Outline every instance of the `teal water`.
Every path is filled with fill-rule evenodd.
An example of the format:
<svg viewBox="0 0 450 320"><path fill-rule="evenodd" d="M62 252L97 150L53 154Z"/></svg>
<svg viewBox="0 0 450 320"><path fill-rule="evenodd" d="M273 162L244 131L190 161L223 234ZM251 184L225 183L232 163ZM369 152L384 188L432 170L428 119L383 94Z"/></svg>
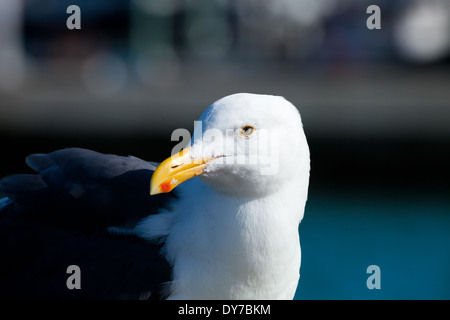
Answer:
<svg viewBox="0 0 450 320"><path fill-rule="evenodd" d="M295 299L450 299L450 196L428 192L395 193L359 190L340 192L330 190L310 193L304 218L299 228L302 250L301 276ZM369 276L366 272L368 265L376 265L380 267L380 289L367 289L366 281Z"/></svg>

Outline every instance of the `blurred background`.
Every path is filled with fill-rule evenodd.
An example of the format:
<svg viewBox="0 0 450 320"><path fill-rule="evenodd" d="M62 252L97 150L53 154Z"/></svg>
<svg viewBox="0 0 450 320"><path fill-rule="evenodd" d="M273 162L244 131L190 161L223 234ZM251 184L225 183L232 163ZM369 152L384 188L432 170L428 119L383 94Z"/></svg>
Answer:
<svg viewBox="0 0 450 320"><path fill-rule="evenodd" d="M311 152L311 183L305 216L300 227L302 250L301 280L296 299L450 299L450 1L446 0L190 0L0 0L0 141L2 148L0 175L31 172L24 163L25 156L34 152L47 152L70 146L90 148L101 152L135 156L154 161L164 160L178 141L171 141L171 132L177 128L193 129L194 121L214 101L226 95L238 92L266 93L284 96L300 109ZM366 268L374 264L381 268L381 290L368 290ZM381 29L369 30L366 26L368 5L378 5L381 9ZM69 30L66 25L68 5L78 5L81 10L81 29Z"/></svg>

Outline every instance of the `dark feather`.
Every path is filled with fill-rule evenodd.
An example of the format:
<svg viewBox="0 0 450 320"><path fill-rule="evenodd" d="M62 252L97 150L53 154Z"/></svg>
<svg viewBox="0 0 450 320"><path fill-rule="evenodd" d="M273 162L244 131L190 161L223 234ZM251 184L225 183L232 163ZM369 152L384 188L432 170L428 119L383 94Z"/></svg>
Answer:
<svg viewBox="0 0 450 320"><path fill-rule="evenodd" d="M27 165L40 173L35 175L13 175L0 180L0 191L11 199L0 203L0 298L117 299L160 298L163 284L170 281L171 271L167 262L160 254L160 245L150 243L131 235L115 235L108 232L107 228L113 226L132 226L139 220L164 208L169 210L170 202L177 197L172 194L149 196L150 181L155 165L136 158L102 154L84 149L73 148L60 150L49 154L35 154L27 157ZM68 265L78 265L81 270L81 289L69 290L65 283L69 276L66 272Z"/></svg>

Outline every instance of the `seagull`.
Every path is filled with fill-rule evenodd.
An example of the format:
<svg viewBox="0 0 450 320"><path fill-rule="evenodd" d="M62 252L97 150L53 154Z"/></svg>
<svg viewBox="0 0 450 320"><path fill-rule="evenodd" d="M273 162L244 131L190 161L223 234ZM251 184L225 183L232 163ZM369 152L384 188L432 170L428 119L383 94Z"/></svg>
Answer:
<svg viewBox="0 0 450 320"><path fill-rule="evenodd" d="M299 281L301 254L298 227L303 217L308 190L310 166L309 150L298 109L283 97L248 93L237 93L222 98L210 105L195 124L193 135L188 146L159 164L135 158L106 154L79 148L67 148L47 154L31 154L25 161L37 174L16 174L0 179L0 192L7 196L0 200L0 298L55 299L293 299ZM69 286L74 271L73 266L78 270L78 287Z"/></svg>

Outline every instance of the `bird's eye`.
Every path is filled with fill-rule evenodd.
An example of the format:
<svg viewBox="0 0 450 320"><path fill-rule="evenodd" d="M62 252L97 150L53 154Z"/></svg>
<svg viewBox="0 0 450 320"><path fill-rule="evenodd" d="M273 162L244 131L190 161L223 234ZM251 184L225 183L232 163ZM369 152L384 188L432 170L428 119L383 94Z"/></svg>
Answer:
<svg viewBox="0 0 450 320"><path fill-rule="evenodd" d="M248 137L253 134L256 129L253 126L249 125L244 125L239 131L239 135L246 137Z"/></svg>

